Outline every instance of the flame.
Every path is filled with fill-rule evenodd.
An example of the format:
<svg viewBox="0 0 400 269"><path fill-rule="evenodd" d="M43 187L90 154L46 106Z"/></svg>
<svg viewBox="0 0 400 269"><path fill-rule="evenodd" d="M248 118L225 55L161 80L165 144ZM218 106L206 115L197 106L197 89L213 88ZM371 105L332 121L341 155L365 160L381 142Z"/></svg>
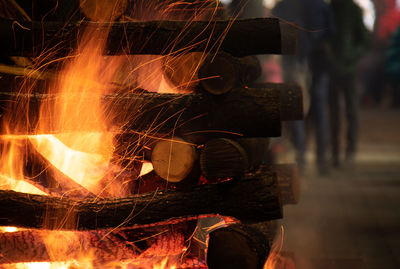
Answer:
<svg viewBox="0 0 400 269"><path fill-rule="evenodd" d="M37 129L37 133L46 133L47 129L60 130L58 135L39 135L29 139L37 151L59 170L95 194L101 194L100 182L106 174L108 165L113 153L113 135L108 132L110 126L101 103L101 96L110 92L110 85L119 66L120 61L116 58L102 56L108 31L100 31L89 27L81 40L76 56L67 61L56 82L50 89L50 93L57 94L60 100L45 100L41 107L39 123Z"/></svg>
<svg viewBox="0 0 400 269"><path fill-rule="evenodd" d="M95 152L91 153L75 150L65 145L55 136L51 135L36 135L29 139L38 152L48 160L53 166L72 179L93 193L98 194L102 191L101 186L99 183L104 177L107 172L109 160L106 155L100 154L95 147L91 149ZM101 141L105 134L99 133L81 133L78 140L92 142ZM82 143L83 145L87 145L86 143Z"/></svg>
<svg viewBox="0 0 400 269"><path fill-rule="evenodd" d="M192 74L180 85L173 85L164 75L164 64L170 62L170 56L141 55L104 57L103 53L108 35L108 30L99 30L94 27L88 27L79 41L78 48L71 56L58 60L64 64L58 74L52 75L54 81L48 90L49 95L58 97L42 101L38 123L36 127L36 135L8 136L1 137L0 189L5 189L36 194L47 195L44 191L28 183L24 169L28 144L52 165L46 168L56 171L60 175L64 175L92 193L99 195L122 196L120 182L115 181L110 170L115 169L112 160L114 147L113 142L114 135L110 130L116 127L111 124L114 115L106 114L102 102L102 96L113 92L114 84L132 87L139 87L149 90L161 92L176 92L192 84ZM84 249L76 232L43 233L43 239L52 262L19 263L2 265L2 268L59 268L95 268L94 262L95 258L93 249ZM177 268L181 255L186 251L182 237L160 239L152 246L142 253L140 258L126 261L115 261L115 266L109 268L131 268L130 265L138 265L142 268ZM134 20L137 14L146 19L166 19L170 18L196 20L214 16L217 10L206 10L202 12L194 12L188 8L181 17L177 16L179 12L179 5L185 5L185 1L177 3L160 4L154 17L154 6L149 5L143 15L139 8L131 15ZM103 1L80 1L87 8L94 4L94 13L90 13L96 21L108 21L118 16L126 1L119 1L119 5L111 9L100 7L95 5ZM0 232L16 232L22 230L15 227L0 227ZM151 165L144 164L141 174L151 171ZM22 115L29 109L25 104L20 104L15 107L23 108ZM10 131L5 119L3 129ZM204 6L208 8L208 3L204 0ZM105 1L109 6L113 1ZM150 261L142 261L150 256ZM49 129L56 132L49 134Z"/></svg>
<svg viewBox="0 0 400 269"><path fill-rule="evenodd" d="M294 263L290 257L285 257L282 253L283 244L284 232L284 228L282 225L281 228L280 238L273 243L272 249L264 266L263 269L295 269L295 267Z"/></svg>
<svg viewBox="0 0 400 269"><path fill-rule="evenodd" d="M60 269L79 268L83 268L87 269L94 268L89 261L84 262L80 261L72 260L73 261L57 262L33 262L21 263L5 264L0 268L9 269Z"/></svg>
<svg viewBox="0 0 400 269"><path fill-rule="evenodd" d="M4 138L6 139L0 139L0 143L2 144L2 151L0 157L2 161L0 165L0 189L7 190L11 190L19 192L31 193L36 194L46 195L47 194L36 187L25 181L24 182L25 178L23 170L23 162L25 155L22 144L19 140L10 139Z"/></svg>
<svg viewBox="0 0 400 269"><path fill-rule="evenodd" d="M167 257L165 257L160 263L156 263L153 265L153 269L165 269L167 268L172 269L176 269L176 265L169 265L169 267L167 267L169 258Z"/></svg>
<svg viewBox="0 0 400 269"><path fill-rule="evenodd" d="M16 227L12 227L6 226L8 227L0 227L0 232L5 232L9 233L18 231L18 228Z"/></svg>
<svg viewBox="0 0 400 269"><path fill-rule="evenodd" d="M153 171L153 167L152 163L148 162L144 162L141 169L139 176L142 176L149 173L149 172Z"/></svg>

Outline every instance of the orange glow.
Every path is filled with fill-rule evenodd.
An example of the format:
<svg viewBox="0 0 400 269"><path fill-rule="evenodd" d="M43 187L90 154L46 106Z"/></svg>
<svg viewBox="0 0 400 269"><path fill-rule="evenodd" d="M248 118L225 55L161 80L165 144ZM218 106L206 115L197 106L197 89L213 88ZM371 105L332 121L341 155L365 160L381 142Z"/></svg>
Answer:
<svg viewBox="0 0 400 269"><path fill-rule="evenodd" d="M295 266L293 260L289 257L285 257L282 253L283 242L284 234L284 229L282 225L281 227L281 232L280 237L276 239L273 245L267 260L265 264L263 269L295 269Z"/></svg>
<svg viewBox="0 0 400 269"><path fill-rule="evenodd" d="M141 169L139 176L142 176L149 173L149 172L153 171L153 167L152 163L148 162L144 162Z"/></svg>
<svg viewBox="0 0 400 269"><path fill-rule="evenodd" d="M168 263L168 257L165 257L160 263L156 263L153 265L153 269L165 269L169 268L170 269L175 269L176 267L176 265L169 265L167 268Z"/></svg>
<svg viewBox="0 0 400 269"><path fill-rule="evenodd" d="M8 130L7 126L2 127L8 135L0 136L1 151L0 178L0 189L44 195L49 195L44 191L33 185L36 178L46 170L54 172L55 181L71 180L99 197L109 196L118 197L126 195L122 182L115 180L114 172L125 169L113 163L114 145L114 135L123 126L114 126L112 120L115 115L107 114L102 102L102 95L114 94L115 88L131 89L138 87L151 91L168 92L189 91L193 83L192 78L196 79L195 74L188 74L188 81L182 81L183 85L173 85L164 75L165 64L171 56L139 55L103 56L108 34L107 30L92 27L86 28L78 44L78 49L64 59L52 59L52 62L62 62L63 66L57 72L51 73L52 85L46 90L50 97L41 103L39 117L34 135L12 135L14 130ZM102 268L96 263L95 246L87 246L81 242L87 242L74 231L42 231L41 238L45 244L50 262L38 262L2 264L0 268L33 269ZM156 269L177 268L186 249L183 234L171 237L159 236L152 246L141 252L139 256L124 261L116 260L105 266L108 268L131 268L136 265L141 268ZM173 3L168 9L160 8L153 17L153 6L148 7L144 19L179 19L175 5L186 3ZM46 164L33 174L27 174L27 155L32 155L45 160ZM120 9L96 9L93 18L99 21L108 21L116 16ZM189 20L209 18L215 15L216 10L207 10L203 12L194 12L189 19L185 16L191 12L186 10L184 18ZM15 227L0 227L0 232L7 233L17 232L23 230ZM59 216L60 222L76 222L75 216L71 214L67 216ZM141 175L148 173L153 169L151 163L143 163ZM20 113L23 117L30 112L27 104L19 104L14 107L26 109ZM119 1L123 7L125 1ZM32 89L28 89L26 93L31 93ZM19 126L23 131L25 126ZM109 4L114 1L105 1ZM19 92L24 90L14 89ZM93 3L97 1L87 1Z"/></svg>
<svg viewBox="0 0 400 269"><path fill-rule="evenodd" d="M10 269L59 269L78 268L86 268L88 269L93 268L90 263L85 263L74 261L69 261L65 262L40 262L22 263L6 264L1 268Z"/></svg>
<svg viewBox="0 0 400 269"><path fill-rule="evenodd" d="M8 139L0 139L0 143L2 146L1 156L0 173L0 189L5 190L11 190L19 192L38 194L45 195L47 194L24 180L25 179L23 169L24 159L25 157L23 145L20 140Z"/></svg>
<svg viewBox="0 0 400 269"><path fill-rule="evenodd" d="M53 166L72 179L90 191L96 194L100 193L102 189L99 183L104 177L107 171L109 159L104 155L98 154L96 147L91 149L95 152L90 153L79 151L68 147L59 140L56 136L50 135L36 135L29 139L36 150L50 162ZM102 141L103 133L79 133L79 139L85 147L88 144L83 141Z"/></svg>
<svg viewBox="0 0 400 269"><path fill-rule="evenodd" d="M56 82L50 89L50 93L56 94L60 100L45 100L41 106L39 123L37 129L37 133L46 133L47 129L59 130L58 135L43 135L32 137L30 141L39 153L43 156L60 171L95 194L100 194L101 190L100 182L105 176L109 162L113 153L113 135L107 132L110 126L101 103L102 95L109 93L110 85L120 64L120 59L102 56L108 32L87 28L78 48L78 54L72 59L67 61Z"/></svg>
<svg viewBox="0 0 400 269"><path fill-rule="evenodd" d="M0 227L0 232L7 232L9 233L18 231L18 228L14 227L10 227L8 226L6 227Z"/></svg>

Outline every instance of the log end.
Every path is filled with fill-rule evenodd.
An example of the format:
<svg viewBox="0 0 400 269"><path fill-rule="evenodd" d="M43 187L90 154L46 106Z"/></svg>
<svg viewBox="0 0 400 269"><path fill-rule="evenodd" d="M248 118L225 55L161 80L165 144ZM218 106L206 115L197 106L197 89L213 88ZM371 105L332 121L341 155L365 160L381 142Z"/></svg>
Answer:
<svg viewBox="0 0 400 269"><path fill-rule="evenodd" d="M207 254L207 264L210 269L218 269L223 268L240 269L244 268L251 269L261 269L263 266L269 253L269 244L263 234L259 230L249 226L237 224L216 230L210 233Z"/></svg>
<svg viewBox="0 0 400 269"><path fill-rule="evenodd" d="M234 63L231 59L232 57L225 54L218 54L215 58L211 58L211 56L203 63L198 72L200 84L204 90L210 93L215 95L219 95L224 94L230 91L235 85L237 81L237 68Z"/></svg>
<svg viewBox="0 0 400 269"><path fill-rule="evenodd" d="M170 140L161 141L156 144L152 152L151 159L155 172L161 177L167 181L176 183L181 181L185 179L191 172L195 162L197 155L195 147L191 144L178 137L175 137Z"/></svg>
<svg viewBox="0 0 400 269"><path fill-rule="evenodd" d="M203 53L197 52L185 54L178 56L174 56L166 57L163 61L163 71L167 79L176 87L180 90L186 91L198 85L198 74L197 74L199 67L203 60Z"/></svg>
<svg viewBox="0 0 400 269"><path fill-rule="evenodd" d="M230 139L222 138L217 139L213 139L206 143L200 155L200 164L201 170L203 174L206 178L213 179L242 176L245 172L248 166L248 157L245 151L240 144Z"/></svg>

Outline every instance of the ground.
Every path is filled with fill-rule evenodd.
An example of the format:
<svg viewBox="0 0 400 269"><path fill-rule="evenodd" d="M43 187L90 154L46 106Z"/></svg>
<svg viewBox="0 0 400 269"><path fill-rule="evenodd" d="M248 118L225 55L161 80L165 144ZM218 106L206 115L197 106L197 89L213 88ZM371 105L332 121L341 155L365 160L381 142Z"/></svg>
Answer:
<svg viewBox="0 0 400 269"><path fill-rule="evenodd" d="M302 178L302 190L301 199L298 205L284 207L284 217L282 224L284 231L283 250L294 258L296 269L348 269L400 269L400 110L380 109L361 111L359 154L354 168L345 167L338 170L333 170L329 176L319 177L313 164L311 152L309 158L309 164Z"/></svg>

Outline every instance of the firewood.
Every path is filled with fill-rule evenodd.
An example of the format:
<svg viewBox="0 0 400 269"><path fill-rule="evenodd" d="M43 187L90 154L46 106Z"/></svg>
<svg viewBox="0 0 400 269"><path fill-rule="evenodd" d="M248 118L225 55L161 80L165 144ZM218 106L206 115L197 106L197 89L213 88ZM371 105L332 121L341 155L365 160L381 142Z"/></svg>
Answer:
<svg viewBox="0 0 400 269"><path fill-rule="evenodd" d="M255 81L261 74L261 66L258 60L255 56L249 56L241 58L236 58L225 53L221 53L215 56L211 54L199 68L198 75L201 88L212 94L217 94L217 95L226 93L235 87L244 86Z"/></svg>
<svg viewBox="0 0 400 269"><path fill-rule="evenodd" d="M85 258L85 253L90 252L93 254L94 262L99 264L119 260L123 260L135 258L139 255L138 249L132 248L128 244L124 244L113 235L109 235L105 232L85 232L34 230L25 230L11 233L0 233L0 245L1 251L0 260L0 264L28 262L50 262L70 260L77 260ZM49 245L49 249L60 250L49 252L46 246L46 238L53 241L53 245ZM76 238L76 242L69 245L67 244ZM81 253L80 248L86 251Z"/></svg>
<svg viewBox="0 0 400 269"><path fill-rule="evenodd" d="M211 54L207 56L203 53L195 52L178 56L166 57L163 64L166 77L179 89L185 91L189 89L204 90L212 94L218 95L226 93L236 87L244 86L254 82L261 75L261 66L259 60L254 56L238 57L234 57L226 53Z"/></svg>
<svg viewBox="0 0 400 269"><path fill-rule="evenodd" d="M222 96L216 96L204 93L190 94L133 93L121 95L106 95L101 98L105 108L104 112L108 117L113 126L111 131L122 128L127 132L131 129L135 132L159 133L169 133L173 131L179 136L183 136L196 133L209 134L220 134L236 136L240 135L262 137L279 136L281 132L281 115L280 91L272 87L260 89L237 88ZM44 101L49 104L62 101L55 95L40 94L28 95L2 92L0 96L0 109L3 114L8 113L5 117L9 125L9 129L15 133L26 134L34 134L38 118L40 104ZM52 133L74 131L78 130L58 130L50 126L48 130L40 130L45 133ZM82 100L81 102L90 102L90 100ZM12 111L21 111L16 114Z"/></svg>
<svg viewBox="0 0 400 269"><path fill-rule="evenodd" d="M251 85L251 87L260 88L274 88L280 92L281 102L281 116L282 120L287 120L285 121L294 120L303 120L303 96L301 87L299 85L292 83L256 83Z"/></svg>
<svg viewBox="0 0 400 269"><path fill-rule="evenodd" d="M262 269L269 254L271 244L268 239L261 230L254 226L240 224L236 224L224 228L218 229L210 233L209 238L209 243L207 253L207 264L210 269L221 269L225 268L240 269L244 268L249 269Z"/></svg>
<svg viewBox="0 0 400 269"><path fill-rule="evenodd" d="M200 164L201 170L205 177L212 179L234 177L240 177L247 171L256 169L265 161L269 144L269 138L241 138L237 139L217 138L219 139L214 139L207 142L201 152L200 157Z"/></svg>
<svg viewBox="0 0 400 269"><path fill-rule="evenodd" d="M120 226L131 226L156 222L178 217L206 214L218 214L235 217L240 220L253 221L263 221L281 218L282 211L276 175L266 172L244 177L243 180L233 180L216 184L209 184L193 187L184 191L159 191L123 198L109 198L93 200L79 200L20 193L9 191L0 191L0 210L2 214L0 225L32 228L65 229L78 229L82 230L108 228ZM70 221L66 222L61 220L69 216Z"/></svg>
<svg viewBox="0 0 400 269"><path fill-rule="evenodd" d="M68 24L61 22L17 21L1 19L0 24L1 33L0 37L3 41L0 45L0 56L21 56L34 57L39 56L44 48L51 48L57 45L60 46L59 41L63 39L63 46L56 51L61 54L69 54L72 47L76 47L76 38L81 29L88 26L97 28L101 31L110 29L107 45L104 54L169 54L180 51L214 51L221 50L236 56L244 56L258 54L279 54L283 53L294 54L296 45L296 35L297 29L293 26L281 27L280 21L275 18L259 18L251 19L216 21L169 21L125 22L104 23L81 21Z"/></svg>
<svg viewBox="0 0 400 269"><path fill-rule="evenodd" d="M279 234L280 221L278 220L272 220L270 221L266 221L254 223L249 223L245 224L247 225L254 228L259 230L264 236L268 241L270 247L272 248L274 243L277 238Z"/></svg>
<svg viewBox="0 0 400 269"><path fill-rule="evenodd" d="M152 164L155 171L160 177L170 182L176 183L181 181L185 179L190 173L193 169L198 154L194 145L178 137L174 137L168 140L161 141L156 144L152 152L151 159Z"/></svg>
<svg viewBox="0 0 400 269"><path fill-rule="evenodd" d="M277 173L282 202L283 205L294 204L298 204L300 197L300 179L298 171L296 164L275 164L271 166L271 170Z"/></svg>
<svg viewBox="0 0 400 269"><path fill-rule="evenodd" d="M95 265L100 266L111 262L120 261L128 262L137 259L144 259L152 254L152 259L156 256L168 255L177 250L175 244L182 249L187 245L195 227L196 220L188 220L175 223L161 223L135 228L88 231L58 231L39 229L32 229L13 232L0 233L0 247L1 251L0 260L0 264L31 262L52 262L92 258ZM151 248L157 247L157 253L151 253ZM89 252L90 256L86 257ZM51 245L47 245L48 241Z"/></svg>
<svg viewBox="0 0 400 269"><path fill-rule="evenodd" d="M163 57L163 64L162 66L165 77L174 86L179 90L185 92L191 91L198 86L199 82L199 78L198 71L200 67L204 62L207 54L200 52L193 52L191 53L185 53L181 55L173 56L169 56Z"/></svg>
<svg viewBox="0 0 400 269"><path fill-rule="evenodd" d="M269 142L268 138L246 138L236 139L218 138L207 142L201 152L200 157L200 164L201 170L204 176L210 179L221 179L233 177L240 177L247 171L258 169L264 162L267 153ZM283 205L296 204L299 202L300 192L300 180L296 164L275 164L270 167L271 172L276 172L280 189L280 193Z"/></svg>
<svg viewBox="0 0 400 269"><path fill-rule="evenodd" d="M125 125L131 130L139 131L154 130L154 132L168 133L174 130L176 135L183 136L195 133L212 134L219 133L252 136L279 136L281 132L280 127L280 93L276 91L267 89L250 89L238 88L223 96L216 96L204 94L165 94L149 93L138 95L129 95L121 98L106 100L111 103L110 109L116 114L114 122L120 125Z"/></svg>

